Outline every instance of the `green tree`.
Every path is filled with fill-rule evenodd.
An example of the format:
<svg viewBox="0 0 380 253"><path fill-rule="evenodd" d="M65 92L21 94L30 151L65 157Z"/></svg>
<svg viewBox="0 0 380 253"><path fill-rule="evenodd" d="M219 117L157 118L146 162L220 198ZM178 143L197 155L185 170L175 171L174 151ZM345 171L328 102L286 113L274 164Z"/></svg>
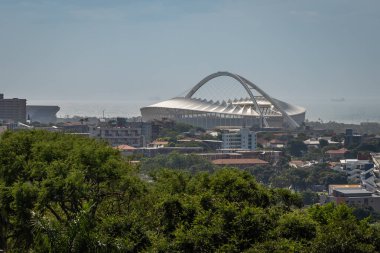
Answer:
<svg viewBox="0 0 380 253"><path fill-rule="evenodd" d="M291 156L301 157L307 150L307 148L306 144L303 143L303 141L297 140L293 140L288 143L288 150Z"/></svg>

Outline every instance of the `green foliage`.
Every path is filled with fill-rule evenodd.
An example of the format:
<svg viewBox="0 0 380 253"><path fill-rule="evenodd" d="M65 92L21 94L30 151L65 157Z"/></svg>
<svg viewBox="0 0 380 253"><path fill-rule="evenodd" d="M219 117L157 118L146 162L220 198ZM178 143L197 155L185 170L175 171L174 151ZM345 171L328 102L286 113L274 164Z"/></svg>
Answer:
<svg viewBox="0 0 380 253"><path fill-rule="evenodd" d="M277 174L273 174L269 181L273 186L278 187L287 187L291 186L295 189L300 191L304 191L311 188L315 185L322 185L326 187L330 184L347 184L347 178L345 174L340 172L335 171L330 169L323 164L319 164L311 167L305 168L291 168L284 170Z"/></svg>
<svg viewBox="0 0 380 253"><path fill-rule="evenodd" d="M303 203L306 205L311 205L319 202L319 195L315 192L312 191L308 189L308 190L301 192L302 200L303 198Z"/></svg>
<svg viewBox="0 0 380 253"><path fill-rule="evenodd" d="M328 141L324 139L320 139L319 142L320 149L321 148L323 148L329 145Z"/></svg>
<svg viewBox="0 0 380 253"><path fill-rule="evenodd" d="M288 150L290 154L290 155L298 157L300 157L307 151L307 147L302 140L291 140L288 144Z"/></svg>
<svg viewBox="0 0 380 253"><path fill-rule="evenodd" d="M199 157L174 154L167 156L158 156L154 162L146 162L152 177L147 181L141 180L135 169L130 167L119 153L104 143L76 136L37 131L5 133L0 140L0 248L10 252L380 252L380 227L347 206L329 204L322 206L315 205L302 209L302 196L282 188L267 188L255 180L252 172L261 174L261 181L272 181L261 167L246 171L230 168L195 173L188 169L194 166L205 166ZM308 172L300 170L277 170L286 182L302 187L308 187L308 180L329 181L323 178L323 165ZM306 177L306 185L300 181ZM164 165L169 168L158 169Z"/></svg>
<svg viewBox="0 0 380 253"><path fill-rule="evenodd" d="M141 182L116 151L104 143L80 137L40 131L30 131L26 132L7 132L1 136L0 155L0 164L1 232L1 248L10 250L14 252L35 248L42 252L44 247L50 247L59 252L64 249L76 249L72 251L89 251L96 248L95 238L91 232L96 230L104 224L100 221L102 214L109 212L121 215L127 214L125 204L140 196L144 188ZM117 205L123 206L122 210L114 210Z"/></svg>
<svg viewBox="0 0 380 253"><path fill-rule="evenodd" d="M358 221L352 213L352 209L344 205L340 205L336 207L332 205L328 205L321 207L314 207L308 210L312 217L320 223L319 232L313 243L312 250L315 252L375 252L379 250L373 243L372 238L375 234L376 231L369 225L367 220Z"/></svg>
<svg viewBox="0 0 380 253"><path fill-rule="evenodd" d="M173 152L167 155L158 155L152 158L146 158L142 159L140 168L143 173L154 173L155 170L162 168L166 168L178 170L185 170L193 173L201 171L208 171L210 172L214 170L213 165L206 159L194 154L180 154L176 152Z"/></svg>

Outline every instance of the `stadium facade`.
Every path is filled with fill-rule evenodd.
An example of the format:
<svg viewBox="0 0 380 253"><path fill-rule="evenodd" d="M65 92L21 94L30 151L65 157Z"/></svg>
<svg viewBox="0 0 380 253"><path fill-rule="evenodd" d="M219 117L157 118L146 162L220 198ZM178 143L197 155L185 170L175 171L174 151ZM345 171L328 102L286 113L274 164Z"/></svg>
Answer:
<svg viewBox="0 0 380 253"><path fill-rule="evenodd" d="M140 108L143 120L150 121L168 119L178 122L182 122L207 129L220 128L253 127L265 128L270 127L276 128L280 127L291 128L297 128L305 119L306 110L302 107L290 104L271 97L256 85L245 78L239 75L228 72L217 72L206 77L193 87L187 95L183 97L177 97L148 106ZM197 98L193 98L193 95L204 85L209 81L220 76L227 76L233 78L241 84L247 93L247 98L232 98L226 101L215 101ZM253 95L252 91L256 91L260 95Z"/></svg>
<svg viewBox="0 0 380 253"><path fill-rule="evenodd" d="M32 122L37 122L47 124L52 123L56 123L57 119L56 113L60 110L59 106L39 105L27 105L26 108L26 118Z"/></svg>

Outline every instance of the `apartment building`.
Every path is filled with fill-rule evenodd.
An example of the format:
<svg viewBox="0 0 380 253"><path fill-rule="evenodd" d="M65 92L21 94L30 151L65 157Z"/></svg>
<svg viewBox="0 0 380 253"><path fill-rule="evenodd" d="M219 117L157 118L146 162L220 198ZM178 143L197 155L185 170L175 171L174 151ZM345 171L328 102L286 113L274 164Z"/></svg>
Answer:
<svg viewBox="0 0 380 253"><path fill-rule="evenodd" d="M251 150L255 150L257 146L257 142L256 133L252 131L251 131L247 128L243 128L239 129L232 129L224 130L222 133L222 149L236 149Z"/></svg>
<svg viewBox="0 0 380 253"><path fill-rule="evenodd" d="M20 122L25 123L26 121L26 99L22 99L14 98L8 99L4 98L4 94L0 94L0 120L7 122Z"/></svg>

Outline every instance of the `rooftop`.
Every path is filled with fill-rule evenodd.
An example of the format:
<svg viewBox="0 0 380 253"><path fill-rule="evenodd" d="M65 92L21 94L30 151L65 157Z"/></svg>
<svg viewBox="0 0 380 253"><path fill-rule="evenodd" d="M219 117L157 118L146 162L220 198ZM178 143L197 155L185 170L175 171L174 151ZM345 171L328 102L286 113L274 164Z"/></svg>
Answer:
<svg viewBox="0 0 380 253"><path fill-rule="evenodd" d="M231 159L217 159L211 162L216 165L247 165L260 164L262 165L267 164L269 163L265 161L260 159L252 158L245 158L247 159L241 158L235 158Z"/></svg>
<svg viewBox="0 0 380 253"><path fill-rule="evenodd" d="M133 147L128 145L120 145L114 148L122 151L132 151L137 149Z"/></svg>
<svg viewBox="0 0 380 253"><path fill-rule="evenodd" d="M334 150L329 150L325 153L330 154L343 155L349 151L345 148L340 148L342 149Z"/></svg>
<svg viewBox="0 0 380 253"><path fill-rule="evenodd" d="M369 196L373 193L365 189L361 188L336 188L335 191L347 196L353 195L358 196L358 195L363 196Z"/></svg>

